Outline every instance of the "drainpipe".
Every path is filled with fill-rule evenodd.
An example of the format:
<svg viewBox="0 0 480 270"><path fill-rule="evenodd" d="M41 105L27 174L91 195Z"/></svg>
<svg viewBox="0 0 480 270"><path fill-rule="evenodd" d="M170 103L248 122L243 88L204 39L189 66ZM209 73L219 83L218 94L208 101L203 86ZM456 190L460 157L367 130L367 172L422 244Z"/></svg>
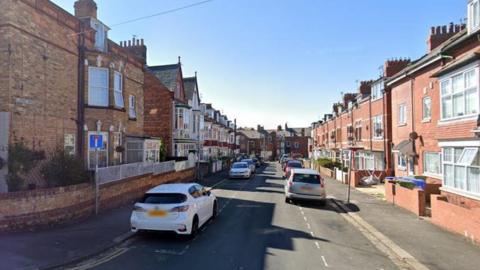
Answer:
<svg viewBox="0 0 480 270"><path fill-rule="evenodd" d="M382 115L383 135L384 139L383 143L384 161L384 170L387 171L388 164L387 163L387 123L386 107L386 103L388 99L387 94L388 96L388 94L385 88L386 88L386 84L384 82L384 89L382 107L383 107L382 110L383 117Z"/></svg>
<svg viewBox="0 0 480 270"><path fill-rule="evenodd" d="M414 91L414 87L415 79L413 78L412 77L410 81L411 99L411 119L412 129L412 133L415 132L415 122L414 115L415 117ZM413 165L412 172L413 170L413 175L415 175L415 156L413 159ZM412 141L413 146L413 150L414 148L416 153L416 151L415 140ZM408 166L410 165L409 163Z"/></svg>
<svg viewBox="0 0 480 270"><path fill-rule="evenodd" d="M370 137L370 153L372 153L373 149L373 135L372 118L372 100L370 96L369 101L369 115Z"/></svg>
<svg viewBox="0 0 480 270"><path fill-rule="evenodd" d="M77 150L76 154L78 158L82 159L83 155L85 138L84 137L85 111L84 93L85 89L85 28L82 22L80 26L78 37L78 71L77 78L78 76L77 103Z"/></svg>

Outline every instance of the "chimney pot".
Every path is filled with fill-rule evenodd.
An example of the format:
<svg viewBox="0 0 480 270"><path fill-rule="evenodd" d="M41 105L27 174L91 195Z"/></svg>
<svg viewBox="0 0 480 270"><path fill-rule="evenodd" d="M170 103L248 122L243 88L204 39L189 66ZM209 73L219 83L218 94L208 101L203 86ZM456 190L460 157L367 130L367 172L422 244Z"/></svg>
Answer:
<svg viewBox="0 0 480 270"><path fill-rule="evenodd" d="M144 39L142 37L141 41L141 45L144 46Z"/></svg>
<svg viewBox="0 0 480 270"><path fill-rule="evenodd" d="M131 45L131 40L129 40L128 43L128 47L132 46Z"/></svg>

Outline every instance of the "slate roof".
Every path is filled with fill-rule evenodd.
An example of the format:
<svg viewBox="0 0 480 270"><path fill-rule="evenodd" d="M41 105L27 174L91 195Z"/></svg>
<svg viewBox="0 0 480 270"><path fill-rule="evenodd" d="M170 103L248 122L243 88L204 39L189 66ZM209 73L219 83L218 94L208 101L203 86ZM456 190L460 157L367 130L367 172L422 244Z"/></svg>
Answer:
<svg viewBox="0 0 480 270"><path fill-rule="evenodd" d="M197 81L196 77L190 77L188 78L183 78L184 82L184 86L186 98L189 100L193 100L193 96L195 92L195 90L197 86ZM197 90L197 98L198 96L198 88Z"/></svg>
<svg viewBox="0 0 480 270"><path fill-rule="evenodd" d="M238 132L243 134L245 136L250 139L260 139L262 138L262 134L255 130L247 129L240 129L242 130L238 130Z"/></svg>
<svg viewBox="0 0 480 270"><path fill-rule="evenodd" d="M176 88L177 78L180 71L180 65L178 62L177 64L154 66L149 67L149 68L156 77L172 92L174 92Z"/></svg>

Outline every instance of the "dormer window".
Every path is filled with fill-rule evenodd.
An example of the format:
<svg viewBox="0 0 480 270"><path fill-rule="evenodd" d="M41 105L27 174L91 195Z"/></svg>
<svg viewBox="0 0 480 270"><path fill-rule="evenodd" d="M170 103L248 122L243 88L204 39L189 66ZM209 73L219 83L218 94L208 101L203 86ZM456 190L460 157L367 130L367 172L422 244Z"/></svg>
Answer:
<svg viewBox="0 0 480 270"><path fill-rule="evenodd" d="M383 96L383 91L384 89L383 84L383 80L382 80L379 82L375 83L372 87L372 92L371 96L372 100L376 100L382 98Z"/></svg>
<svg viewBox="0 0 480 270"><path fill-rule="evenodd" d="M91 26L95 31L95 43L94 45L96 50L98 50L102 52L106 52L106 47L107 41L106 43L107 37L107 32L109 29L104 24L99 21L92 18L91 21Z"/></svg>
<svg viewBox="0 0 480 270"><path fill-rule="evenodd" d="M468 27L469 33L471 33L479 29L480 27L480 0L470 0L468 4Z"/></svg>

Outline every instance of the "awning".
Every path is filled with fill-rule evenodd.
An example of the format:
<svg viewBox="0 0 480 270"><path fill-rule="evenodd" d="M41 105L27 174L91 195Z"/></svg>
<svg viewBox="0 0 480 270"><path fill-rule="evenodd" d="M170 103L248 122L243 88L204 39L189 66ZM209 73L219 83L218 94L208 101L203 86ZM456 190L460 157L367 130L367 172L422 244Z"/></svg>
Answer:
<svg viewBox="0 0 480 270"><path fill-rule="evenodd" d="M405 140L401 142L393 148L394 151L398 151L400 154L411 157L415 157L417 155L415 149L413 141L409 140Z"/></svg>

